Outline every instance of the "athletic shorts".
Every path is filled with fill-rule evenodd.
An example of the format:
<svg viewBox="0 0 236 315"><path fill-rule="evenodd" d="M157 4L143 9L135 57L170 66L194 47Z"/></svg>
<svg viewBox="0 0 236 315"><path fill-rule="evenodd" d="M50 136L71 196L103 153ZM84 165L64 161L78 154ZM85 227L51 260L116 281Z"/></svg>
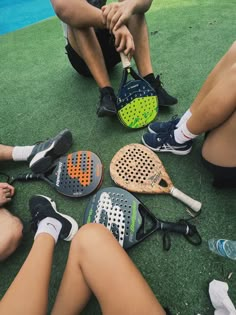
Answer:
<svg viewBox="0 0 236 315"><path fill-rule="evenodd" d="M208 161L202 156L202 162L205 167L212 173L214 179L212 184L214 187L221 188L232 188L236 187L236 167L224 167L216 165ZM205 134L204 139L206 139L210 132L211 131L207 131Z"/></svg>
<svg viewBox="0 0 236 315"><path fill-rule="evenodd" d="M100 30L100 29L96 31L97 38L100 44L103 54L107 70L110 71L116 64L120 62L120 57L119 53L115 50L113 35L110 34L108 30ZM72 47L69 42L68 43L65 48L70 62L74 69L80 74L87 77L91 77L92 76L89 69L84 61L77 53Z"/></svg>
<svg viewBox="0 0 236 315"><path fill-rule="evenodd" d="M213 182L213 186L217 187L218 188L232 188L236 187L236 167L224 167L213 164L206 160L202 156L202 161L204 166L212 173L214 178Z"/></svg>

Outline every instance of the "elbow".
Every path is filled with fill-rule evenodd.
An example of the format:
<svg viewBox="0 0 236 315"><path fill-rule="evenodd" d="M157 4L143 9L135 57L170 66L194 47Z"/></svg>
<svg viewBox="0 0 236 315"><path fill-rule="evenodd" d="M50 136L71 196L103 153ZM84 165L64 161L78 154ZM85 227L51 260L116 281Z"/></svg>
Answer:
<svg viewBox="0 0 236 315"><path fill-rule="evenodd" d="M70 17L70 10L67 2L63 0L51 0L51 3L53 7L56 14L62 21L67 22Z"/></svg>

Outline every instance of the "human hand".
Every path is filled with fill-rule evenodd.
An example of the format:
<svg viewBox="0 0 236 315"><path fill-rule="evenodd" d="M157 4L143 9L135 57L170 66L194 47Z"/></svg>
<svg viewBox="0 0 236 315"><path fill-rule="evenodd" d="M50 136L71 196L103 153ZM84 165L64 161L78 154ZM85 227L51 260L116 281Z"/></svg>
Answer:
<svg viewBox="0 0 236 315"><path fill-rule="evenodd" d="M11 201L12 196L14 195L14 191L15 191L14 187L6 183L0 183L0 206L2 206L6 203Z"/></svg>
<svg viewBox="0 0 236 315"><path fill-rule="evenodd" d="M104 20L105 23L107 28L111 31L115 31L120 27L127 24L129 19L133 13L133 1L125 1L121 2L117 2L106 5L101 8Z"/></svg>
<svg viewBox="0 0 236 315"><path fill-rule="evenodd" d="M115 31L116 30L113 30L113 34L115 38L115 45L117 52L123 52L124 54L130 58L133 56L135 49L135 47L132 34L130 32L126 26L124 25Z"/></svg>

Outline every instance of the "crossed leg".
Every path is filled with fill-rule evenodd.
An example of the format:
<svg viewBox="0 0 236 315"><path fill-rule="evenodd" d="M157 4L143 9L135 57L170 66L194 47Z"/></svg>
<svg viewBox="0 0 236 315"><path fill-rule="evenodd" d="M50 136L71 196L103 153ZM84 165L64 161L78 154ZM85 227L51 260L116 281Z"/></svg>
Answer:
<svg viewBox="0 0 236 315"><path fill-rule="evenodd" d="M94 293L100 304L103 314L133 314L147 314L164 315L165 312L158 302L155 296L141 274L134 265L126 253L108 230L100 224L90 224L81 228L72 241L67 263L58 294L52 313L56 315L64 314L71 315L78 314L85 306L92 292ZM41 233L36 237L31 250L25 262L13 282L0 302L0 315L7 315L24 314L27 315L45 315L47 312L49 284L55 242L52 236L46 233Z"/></svg>
<svg viewBox="0 0 236 315"><path fill-rule="evenodd" d="M156 315L162 315L166 314L148 285L129 257L112 235L106 228L98 224L90 224L81 228L75 237L72 242L66 267L58 294L52 313L52 315L76 315L80 313L86 304L92 292L94 293L99 302L103 314L110 314L114 315L126 314L139 315L143 314Z"/></svg>

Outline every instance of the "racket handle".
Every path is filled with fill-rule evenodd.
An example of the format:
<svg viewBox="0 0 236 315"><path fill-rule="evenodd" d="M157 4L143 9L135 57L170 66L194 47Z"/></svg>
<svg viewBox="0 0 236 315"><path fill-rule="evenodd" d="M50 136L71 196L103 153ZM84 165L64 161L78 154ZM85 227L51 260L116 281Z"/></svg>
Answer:
<svg viewBox="0 0 236 315"><path fill-rule="evenodd" d="M129 68L131 65L131 63L127 56L122 52L120 52L121 61L122 61L123 68Z"/></svg>
<svg viewBox="0 0 236 315"><path fill-rule="evenodd" d="M188 206L193 210L196 212L197 212L201 209L202 203L192 198L181 191L174 187L171 188L170 194L174 197L178 199L184 203Z"/></svg>
<svg viewBox="0 0 236 315"><path fill-rule="evenodd" d="M188 235L192 233L192 231L188 225L183 223L175 223L165 222L161 222L160 229L163 231L172 232L184 235Z"/></svg>
<svg viewBox="0 0 236 315"><path fill-rule="evenodd" d="M26 181L30 180L39 179L41 178L41 175L39 174L29 173L25 173L27 174L22 174L18 175L15 179L14 177L14 182L15 180L18 181Z"/></svg>
<svg viewBox="0 0 236 315"><path fill-rule="evenodd" d="M181 220L177 223L163 222L162 220L160 223L160 230L168 232L173 232L184 235L188 242L196 246L201 244L202 240L200 235L197 230L195 226L184 220Z"/></svg>

